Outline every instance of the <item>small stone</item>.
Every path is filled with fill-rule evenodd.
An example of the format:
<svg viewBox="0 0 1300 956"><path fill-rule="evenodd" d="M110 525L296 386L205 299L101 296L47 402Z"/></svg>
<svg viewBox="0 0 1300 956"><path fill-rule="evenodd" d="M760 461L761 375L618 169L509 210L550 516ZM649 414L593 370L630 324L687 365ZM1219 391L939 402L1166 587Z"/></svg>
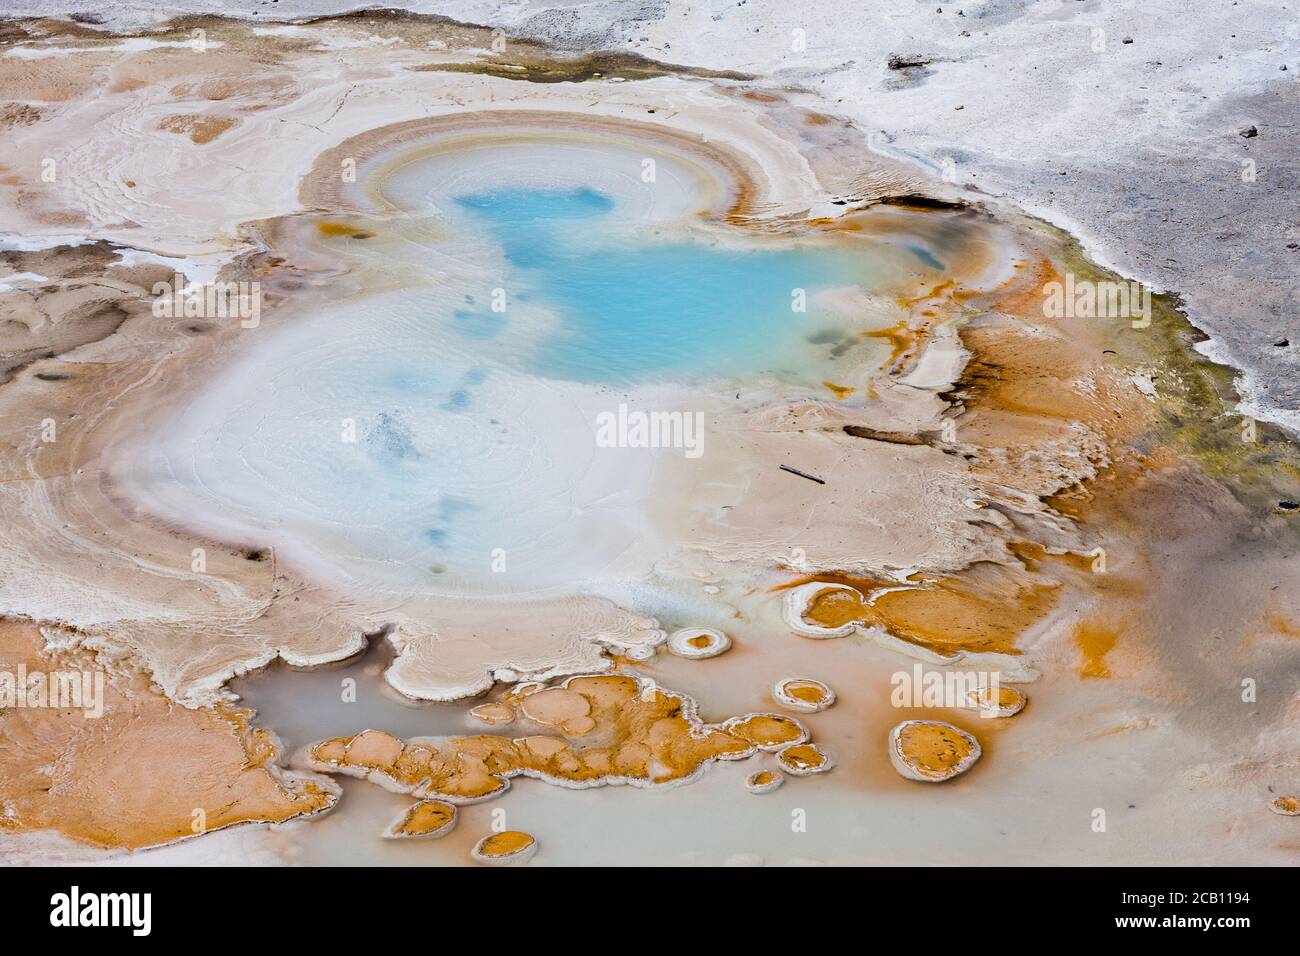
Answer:
<svg viewBox="0 0 1300 956"><path fill-rule="evenodd" d="M910 55L890 54L887 61L888 68L892 70L899 70L928 65L932 62L930 58L923 55L916 54Z"/></svg>
<svg viewBox="0 0 1300 956"><path fill-rule="evenodd" d="M1244 138L1252 138L1258 136L1258 131L1256 126L1252 125L1240 131L1240 135Z"/></svg>

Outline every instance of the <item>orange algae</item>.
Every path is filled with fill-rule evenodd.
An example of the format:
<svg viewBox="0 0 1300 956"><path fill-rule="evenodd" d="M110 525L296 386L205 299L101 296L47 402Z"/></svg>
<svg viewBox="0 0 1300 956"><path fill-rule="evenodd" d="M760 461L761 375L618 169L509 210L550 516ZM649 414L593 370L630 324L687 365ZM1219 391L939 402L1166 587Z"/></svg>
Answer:
<svg viewBox="0 0 1300 956"><path fill-rule="evenodd" d="M357 239L373 238L376 234L372 231L354 226L343 222L331 221L321 221L317 225L320 235L327 237L347 237Z"/></svg>
<svg viewBox="0 0 1300 956"><path fill-rule="evenodd" d="M1035 316L1039 318L1043 318L1044 288L1048 283L1063 283L1064 279L1051 259L1043 255L1026 270L1022 281L1016 283L1000 295L994 305L995 309L1015 315L1027 317ZM1023 270L1025 265L1018 263L1015 268Z"/></svg>
<svg viewBox="0 0 1300 956"><path fill-rule="evenodd" d="M783 685L786 693L796 699L808 703L822 703L827 697L820 687L806 681L789 681Z"/></svg>
<svg viewBox="0 0 1300 956"><path fill-rule="evenodd" d="M894 636L918 645L941 651L964 650L1018 654L1015 643L1019 635L1047 615L1055 604L1055 587L1050 585L1029 585L1007 598L977 594L965 589L958 579L942 579L930 587L890 591L879 596L870 607L873 620Z"/></svg>
<svg viewBox="0 0 1300 956"><path fill-rule="evenodd" d="M941 772L956 765L970 753L969 743L937 723L917 722L903 732L900 738L902 751L911 762L928 771Z"/></svg>
<svg viewBox="0 0 1300 956"><path fill-rule="evenodd" d="M1112 675L1105 658L1114 648L1121 632L1121 627L1115 623L1092 619L1078 622L1073 629L1072 638L1082 657L1078 670L1079 676L1086 678L1107 678Z"/></svg>
<svg viewBox="0 0 1300 956"><path fill-rule="evenodd" d="M1054 584L1011 581L990 582L999 586L976 589L969 580L954 578L935 578L918 581L917 586L885 589L878 582L867 582L868 586L880 592L871 597L832 587L815 594L803 614L805 622L830 629L852 623L881 627L892 636L941 653L962 650L1019 654L1015 644L1020 634L1044 618L1055 605L1057 588ZM844 575L815 575L812 579L841 584Z"/></svg>
<svg viewBox="0 0 1300 956"><path fill-rule="evenodd" d="M865 594L877 589L888 586L892 583L883 578L876 578L835 571L819 571L815 573L803 575L789 581L778 584L770 588L768 593L776 593L794 589L810 583L838 584L854 588Z"/></svg>
<svg viewBox="0 0 1300 956"><path fill-rule="evenodd" d="M1010 708L1023 702L1026 698L1021 692L1012 687L1004 686L998 686L996 706L1000 709ZM977 690L974 695L976 703L980 706L988 706L992 701L992 687L985 687Z"/></svg>
<svg viewBox="0 0 1300 956"><path fill-rule="evenodd" d="M444 836L454 828L457 818L457 811L455 806L441 801L425 800L412 805L390 829L386 835L399 838L434 837Z"/></svg>
<svg viewBox="0 0 1300 956"><path fill-rule="evenodd" d="M802 726L792 719L777 715L755 715L728 723L726 727L729 733L752 744L760 749L770 749L787 744L803 741L807 735Z"/></svg>
<svg viewBox="0 0 1300 956"><path fill-rule="evenodd" d="M830 768L831 762L828 756L815 744L807 743L787 747L779 752L777 759L782 768L793 774L800 775L821 772Z"/></svg>
<svg viewBox="0 0 1300 956"><path fill-rule="evenodd" d="M524 831L503 831L487 836L478 842L472 852L474 858L483 862L504 862L521 857L536 848L536 839Z"/></svg>
<svg viewBox="0 0 1300 956"><path fill-rule="evenodd" d="M148 675L78 648L50 653L35 622L0 618L0 669L12 673L24 665L29 673L71 671L103 675L102 715L95 717L73 708L19 707L0 710L0 832L54 830L75 841L100 847L136 849L168 843L245 822L275 823L329 809L338 797L320 781L285 771L278 766L279 747L269 731L251 726L252 711L223 705L192 709L175 705L156 688Z"/></svg>
<svg viewBox="0 0 1300 956"><path fill-rule="evenodd" d="M909 298L898 298L899 306L910 308L929 300L950 298L956 289L955 281L951 280L945 280L935 284L928 290L915 297Z"/></svg>
<svg viewBox="0 0 1300 956"><path fill-rule="evenodd" d="M836 399L841 400L855 393L857 389L855 387L842 385L825 380L821 382L833 395Z"/></svg>
<svg viewBox="0 0 1300 956"><path fill-rule="evenodd" d="M913 353L919 346L923 338L922 330L913 329L905 319L890 326L861 333L864 338L874 338L886 340L891 350L890 355L884 364L888 367L896 367L903 358Z"/></svg>
<svg viewBox="0 0 1300 956"><path fill-rule="evenodd" d="M544 689L513 703L508 695L501 703L519 709L519 718L549 728L529 714L539 714L546 720L562 720L561 735L542 733L514 738L490 735L404 742L377 729L323 741L308 750L313 766L323 770L387 777L401 791L462 802L489 798L506 790L509 778L521 774L565 784L599 785L615 777L641 785L657 785L689 778L714 759L740 759L760 750L773 750L807 741L807 731L795 720L780 715L750 714L715 725L699 722L690 699L620 674L569 678L562 686ZM568 737L581 735L590 739L590 746L576 746ZM579 703L590 712L576 717Z"/></svg>
<svg viewBox="0 0 1300 956"><path fill-rule="evenodd" d="M913 720L899 725L891 734L892 757L918 778L937 781L946 779L963 771L979 756L978 745L974 738L960 729L941 721Z"/></svg>
<svg viewBox="0 0 1300 956"><path fill-rule="evenodd" d="M1300 797L1290 796L1281 796L1269 802L1269 810L1280 815L1291 816L1295 816L1300 815Z"/></svg>
<svg viewBox="0 0 1300 956"><path fill-rule="evenodd" d="M1099 456L1104 448L1136 436L1152 421L1152 408L1120 366L1096 361L1097 351L1115 344L1116 324L1079 322L1061 330L1046 322L1044 315L1044 285L1062 280L1054 265L1046 258L1031 272L999 294L980 317L959 329L959 338L972 356L953 394L961 402L979 408L982 415L962 422L962 439L980 446L1001 449L1004 455L980 464L1008 478L1018 475L1024 480L1053 461L1053 456L1033 460L1021 451L1032 443L1050 450L1055 444ZM1061 487L1059 470L1052 468L1041 473L1042 495L1055 495L1072 489ZM1030 325L1006 317L1010 315L1029 320Z"/></svg>
<svg viewBox="0 0 1300 956"><path fill-rule="evenodd" d="M768 770L759 770L753 772L746 777L745 786L751 793L761 794L773 791L783 784L785 778L779 772Z"/></svg>
<svg viewBox="0 0 1300 956"><path fill-rule="evenodd" d="M803 614L804 620L828 628L836 628L845 624L866 622L871 613L862 595L851 591L836 588L819 591L809 603Z"/></svg>

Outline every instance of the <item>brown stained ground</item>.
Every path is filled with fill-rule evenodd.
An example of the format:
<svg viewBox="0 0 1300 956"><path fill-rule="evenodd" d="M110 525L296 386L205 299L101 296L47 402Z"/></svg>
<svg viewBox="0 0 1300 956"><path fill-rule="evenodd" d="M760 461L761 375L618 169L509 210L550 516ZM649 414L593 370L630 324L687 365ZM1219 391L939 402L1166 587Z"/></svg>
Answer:
<svg viewBox="0 0 1300 956"><path fill-rule="evenodd" d="M82 711L14 706L0 712L0 831L54 830L75 841L100 847L134 849L170 842L231 825L252 822L277 822L329 808L337 798L319 782L280 771L275 764L277 749L268 731L250 727L251 712L226 706L191 710L174 704L153 688L146 675L114 668L105 674L103 716L87 717ZM49 654L36 624L0 618L0 671L15 673L21 664L30 672L100 670L102 665L93 653L77 650Z"/></svg>
<svg viewBox="0 0 1300 956"><path fill-rule="evenodd" d="M652 784L661 784L688 778L711 760L744 758L755 751L802 743L808 735L797 721L778 715L753 715L707 726L696 719L689 699L642 684L634 678L617 674L572 678L561 687L547 689L523 698L523 704L557 691L581 699L589 707L592 726L579 747L567 735L541 734L512 738L488 735L406 743L376 729L323 741L309 749L312 764L326 771L375 772L387 777L405 792L461 800L482 799L504 791L511 776L526 774L560 782L597 785L614 776Z"/></svg>
<svg viewBox="0 0 1300 956"><path fill-rule="evenodd" d="M1124 336L1136 332L1117 319L1047 319L1044 315L1044 285L1062 280L1053 262L1045 258L1018 273L1018 280L987 301L968 302L979 314L960 330L961 341L973 355L951 397L979 413L958 419L958 440L986 450L975 463L977 471L992 471L1005 480L1038 475L1044 495L1063 491L1052 472L1051 447L1075 441L1075 451L1089 449L1080 443L1087 432L1099 455L1151 429L1155 417L1150 402L1138 392L1120 364L1103 358L1109 352L1136 350L1148 340Z"/></svg>
<svg viewBox="0 0 1300 956"><path fill-rule="evenodd" d="M160 123L159 128L166 131L187 136L197 145L203 145L211 142L233 127L239 120L229 117L203 116L196 114L179 114L167 118Z"/></svg>

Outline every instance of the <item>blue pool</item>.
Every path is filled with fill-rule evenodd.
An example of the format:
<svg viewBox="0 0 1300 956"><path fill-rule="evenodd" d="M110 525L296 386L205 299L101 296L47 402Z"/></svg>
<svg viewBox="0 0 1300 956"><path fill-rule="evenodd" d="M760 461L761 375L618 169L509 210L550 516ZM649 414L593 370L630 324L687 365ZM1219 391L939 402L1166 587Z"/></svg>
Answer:
<svg viewBox="0 0 1300 956"><path fill-rule="evenodd" d="M863 284L869 264L838 249L782 244L782 249L728 248L683 240L661 241L614 222L614 202L589 188L561 190L507 189L460 196L455 202L484 227L503 250L511 271L506 280L510 296L519 301L534 301L557 312L563 326L528 357L531 372L549 377L589 383L630 384L649 380L784 373L796 379L794 352L845 321L819 309L813 294L821 288ZM509 312L492 312L490 302L481 297L457 310L457 329L469 337L492 337L506 330ZM795 290L805 290L806 311L794 311Z"/></svg>

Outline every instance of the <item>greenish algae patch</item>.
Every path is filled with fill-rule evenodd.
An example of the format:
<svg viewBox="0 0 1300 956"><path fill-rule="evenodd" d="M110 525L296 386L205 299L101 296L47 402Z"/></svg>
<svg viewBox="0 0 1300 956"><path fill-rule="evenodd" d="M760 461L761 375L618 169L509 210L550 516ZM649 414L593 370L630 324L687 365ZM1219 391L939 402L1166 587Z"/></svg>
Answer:
<svg viewBox="0 0 1300 956"><path fill-rule="evenodd" d="M1236 390L1234 369L1215 362L1196 350L1196 345L1209 338L1189 321L1180 296L1174 293L1152 294L1150 326L1135 329L1127 319L1084 319L1079 321L1112 322L1108 345L1119 364L1156 368L1156 420L1153 444L1162 444L1197 464L1206 476L1222 482L1242 504L1254 511L1273 509L1279 501L1300 498L1300 449L1282 428L1244 416L1235 409L1240 397ZM1124 278L1100 267L1087 258L1076 239L1063 232L1058 268L1072 271L1077 282L1127 282Z"/></svg>

